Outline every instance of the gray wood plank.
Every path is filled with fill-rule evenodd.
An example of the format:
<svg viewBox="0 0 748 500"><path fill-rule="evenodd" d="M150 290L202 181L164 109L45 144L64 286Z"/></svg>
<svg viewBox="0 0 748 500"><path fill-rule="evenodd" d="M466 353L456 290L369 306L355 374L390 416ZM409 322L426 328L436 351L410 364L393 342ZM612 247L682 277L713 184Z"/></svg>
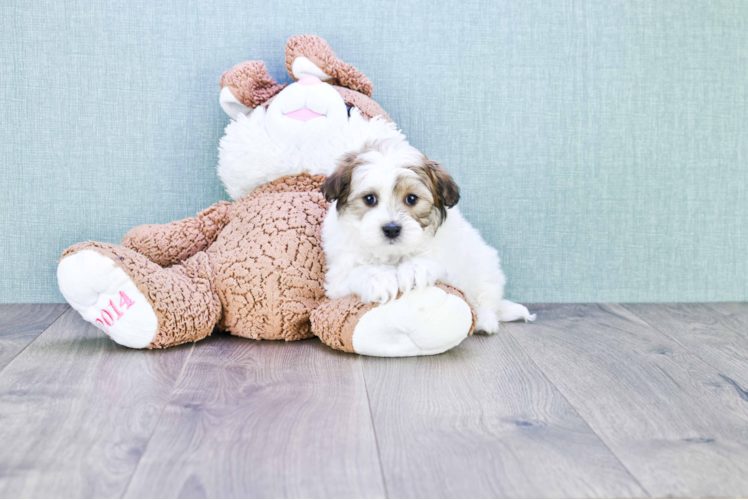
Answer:
<svg viewBox="0 0 748 500"><path fill-rule="evenodd" d="M163 351L140 351L120 347L70 309L0 373L0 497L118 497L123 494L188 356L191 346L173 348Z"/></svg>
<svg viewBox="0 0 748 500"><path fill-rule="evenodd" d="M66 304L0 304L0 371L21 351L56 320L70 307Z"/></svg>
<svg viewBox="0 0 748 500"><path fill-rule="evenodd" d="M726 325L734 330L734 331L742 333L744 335L748 335L748 302L734 302L732 303L706 303L705 306L709 307L724 316L724 320Z"/></svg>
<svg viewBox="0 0 748 500"><path fill-rule="evenodd" d="M725 378L731 380L748 389L748 304L621 304L627 309L631 311L662 333L681 344L722 373Z"/></svg>
<svg viewBox="0 0 748 500"><path fill-rule="evenodd" d="M220 336L197 345L125 496L137 497L383 497L384 492L360 360L358 356L333 351L315 339L298 342L257 341L227 336Z"/></svg>
<svg viewBox="0 0 748 500"><path fill-rule="evenodd" d="M503 328L496 336L473 336L451 351L439 356L403 359L364 358L364 370L387 490L390 497L625 497L648 495Z"/></svg>
<svg viewBox="0 0 748 500"><path fill-rule="evenodd" d="M507 328L553 383L647 490L654 496L699 497L740 497L748 495L748 398L743 390L728 382L710 365L621 306L620 305L563 305L533 306L539 317L535 324L510 323Z"/></svg>

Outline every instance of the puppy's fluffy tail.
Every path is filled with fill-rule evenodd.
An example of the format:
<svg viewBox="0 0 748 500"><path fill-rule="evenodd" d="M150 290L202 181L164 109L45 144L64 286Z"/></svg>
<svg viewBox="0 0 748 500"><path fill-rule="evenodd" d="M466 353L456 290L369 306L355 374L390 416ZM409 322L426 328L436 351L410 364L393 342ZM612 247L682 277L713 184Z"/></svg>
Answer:
<svg viewBox="0 0 748 500"><path fill-rule="evenodd" d="M537 318L535 314L530 314L529 310L525 306L506 300L501 300L498 307L497 314L501 322L508 322L523 319L527 322L529 321L533 321Z"/></svg>

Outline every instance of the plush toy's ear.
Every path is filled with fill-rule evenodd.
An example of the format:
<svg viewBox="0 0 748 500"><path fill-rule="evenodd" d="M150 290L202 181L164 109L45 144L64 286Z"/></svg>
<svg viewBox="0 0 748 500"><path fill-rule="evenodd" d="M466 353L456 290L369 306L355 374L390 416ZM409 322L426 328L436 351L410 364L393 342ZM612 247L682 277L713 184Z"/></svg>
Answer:
<svg viewBox="0 0 748 500"><path fill-rule="evenodd" d="M240 114L246 114L253 109L269 100L283 89L285 85L279 85L269 74L263 61L248 61L237 65L223 74L220 80L221 92L219 99L222 108L233 120Z"/></svg>
<svg viewBox="0 0 748 500"><path fill-rule="evenodd" d="M318 77L320 80L328 82L334 79L332 76L327 74L323 71L309 59L306 57L301 56L294 59L292 65L291 74L294 79L299 80L307 75L312 75Z"/></svg>
<svg viewBox="0 0 748 500"><path fill-rule="evenodd" d="M332 84L349 88L370 97L372 96L373 88L371 81L354 67L340 60L325 40L315 35L300 35L289 38L285 49L286 55L286 67L290 76L296 80L307 74L313 75Z"/></svg>
<svg viewBox="0 0 748 500"><path fill-rule="evenodd" d="M240 114L246 115L253 110L252 109L242 104L234 95L230 87L223 87L219 97L219 102L223 110L230 118L235 120Z"/></svg>
<svg viewBox="0 0 748 500"><path fill-rule="evenodd" d="M360 110L363 116L369 119L379 116L383 117L386 121L393 121L380 105L371 98L359 92L353 91L347 88L338 86L333 86L347 105Z"/></svg>

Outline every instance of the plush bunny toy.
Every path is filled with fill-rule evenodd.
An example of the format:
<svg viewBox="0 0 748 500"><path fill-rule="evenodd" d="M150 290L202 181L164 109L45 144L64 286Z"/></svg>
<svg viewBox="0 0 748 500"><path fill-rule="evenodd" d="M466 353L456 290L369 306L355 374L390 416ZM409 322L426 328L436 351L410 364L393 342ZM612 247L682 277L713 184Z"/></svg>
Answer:
<svg viewBox="0 0 748 500"><path fill-rule="evenodd" d="M364 304L354 295L333 301L326 299L323 290L325 264L320 239L321 225L328 206L319 186L335 168L337 157L370 141L401 135L382 108L371 99L373 85L363 74L339 59L323 39L306 34L289 39L286 48L286 67L295 82L285 87L275 83L260 60L239 64L221 77L220 105L232 119L220 144L218 173L234 203L217 203L192 218L167 224L138 226L126 234L121 245L93 242L78 243L64 252L57 271L60 290L72 307L121 345L136 348L161 348L202 339L218 328L246 338L297 340L315 336L334 349L374 356L411 356L441 353L457 345L473 331L474 312L460 291L442 284L409 293L384 305Z"/></svg>

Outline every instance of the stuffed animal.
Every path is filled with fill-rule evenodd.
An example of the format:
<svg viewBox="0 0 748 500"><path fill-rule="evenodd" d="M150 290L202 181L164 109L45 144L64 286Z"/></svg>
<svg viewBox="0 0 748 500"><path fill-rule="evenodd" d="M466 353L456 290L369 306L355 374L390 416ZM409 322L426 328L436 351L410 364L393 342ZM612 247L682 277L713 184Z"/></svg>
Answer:
<svg viewBox="0 0 748 500"><path fill-rule="evenodd" d="M57 268L58 283L63 296L85 319L105 331L116 343L133 348L161 348L203 339L217 328L246 338L296 340L317 336L331 348L373 356L407 356L437 354L456 346L472 332L476 316L460 290L441 284L405 294L384 305L364 304L355 296L328 301L323 288L325 265L319 233L328 205L319 187L335 168L338 157L371 141L401 135L383 109L371 98L373 87L368 78L338 58L326 42L317 36L305 35L291 38L286 45L286 67L294 83L286 86L276 84L261 61L240 63L222 76L219 102L231 120L220 143L218 174L234 202L219 202L191 218L167 224L138 226L127 233L119 245L95 242L78 243L64 252Z"/></svg>

